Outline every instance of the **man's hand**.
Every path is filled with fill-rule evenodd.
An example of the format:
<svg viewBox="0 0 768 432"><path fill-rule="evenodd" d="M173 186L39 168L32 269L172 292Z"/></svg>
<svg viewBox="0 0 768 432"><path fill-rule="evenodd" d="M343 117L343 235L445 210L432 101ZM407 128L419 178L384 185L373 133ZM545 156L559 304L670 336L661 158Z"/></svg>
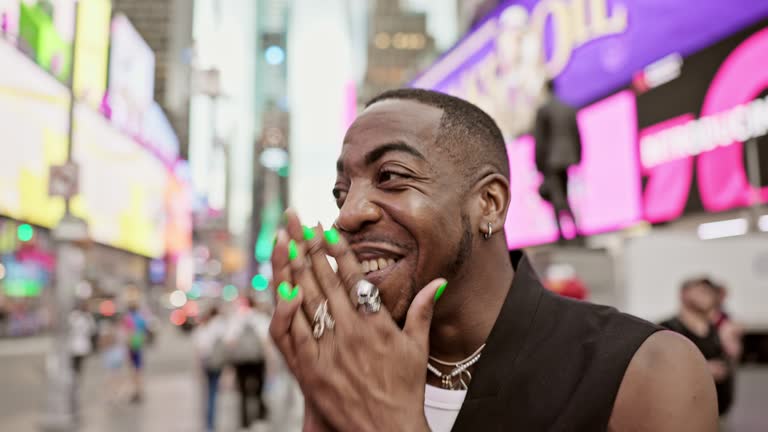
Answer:
<svg viewBox="0 0 768 432"><path fill-rule="evenodd" d="M721 360L710 360L707 362L711 373L713 377L716 382L720 382L724 380L728 376L729 372L729 368L725 361Z"/></svg>
<svg viewBox="0 0 768 432"><path fill-rule="evenodd" d="M428 431L423 407L428 353L428 338L435 295L445 280L437 278L418 293L409 310L404 328L400 330L384 307L378 313L366 314L355 309L349 295L363 276L360 265L350 248L334 229L324 233L321 226L305 230L293 212L287 214L287 234L278 235L273 258L275 283L289 282L278 289L279 299L270 329L271 336L286 358L302 389L310 409L336 430L365 431ZM329 311L335 320L335 328L327 329L317 341L313 336L311 323L317 309L327 298ZM338 274L333 271L326 257L326 253L335 258L338 265Z"/></svg>

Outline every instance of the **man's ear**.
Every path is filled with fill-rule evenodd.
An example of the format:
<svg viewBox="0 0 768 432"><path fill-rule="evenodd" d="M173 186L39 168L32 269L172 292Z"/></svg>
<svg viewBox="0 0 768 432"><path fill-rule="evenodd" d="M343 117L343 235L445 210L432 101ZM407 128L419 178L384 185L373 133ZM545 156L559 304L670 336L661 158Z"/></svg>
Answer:
<svg viewBox="0 0 768 432"><path fill-rule="evenodd" d="M476 188L480 202L482 224L491 223L495 232L501 232L506 221L506 216L510 200L510 193L509 180L499 173L492 173L485 176L478 181Z"/></svg>

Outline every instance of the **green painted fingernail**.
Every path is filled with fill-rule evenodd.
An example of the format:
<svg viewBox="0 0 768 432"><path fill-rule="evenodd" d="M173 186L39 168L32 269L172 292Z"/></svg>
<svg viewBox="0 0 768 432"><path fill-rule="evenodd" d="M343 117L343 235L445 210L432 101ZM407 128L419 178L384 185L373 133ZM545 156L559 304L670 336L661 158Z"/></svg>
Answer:
<svg viewBox="0 0 768 432"><path fill-rule="evenodd" d="M437 302L443 294L447 286L447 282L444 282L437 290L434 296L434 302Z"/></svg>
<svg viewBox="0 0 768 432"><path fill-rule="evenodd" d="M289 260L293 260L297 258L298 254L298 249L295 241L293 239L289 241L288 250L288 252Z"/></svg>
<svg viewBox="0 0 768 432"><path fill-rule="evenodd" d="M315 235L315 231L311 228L307 226L303 226L303 236L304 240L308 241L314 239Z"/></svg>
<svg viewBox="0 0 768 432"><path fill-rule="evenodd" d="M298 285L292 288L289 282L284 281L279 284L277 292L285 301L290 301L294 299L298 295L300 287Z"/></svg>
<svg viewBox="0 0 768 432"><path fill-rule="evenodd" d="M330 228L332 229L327 230L324 232L324 236L326 240L330 245L334 245L338 243L340 241L340 237L339 232L334 228Z"/></svg>

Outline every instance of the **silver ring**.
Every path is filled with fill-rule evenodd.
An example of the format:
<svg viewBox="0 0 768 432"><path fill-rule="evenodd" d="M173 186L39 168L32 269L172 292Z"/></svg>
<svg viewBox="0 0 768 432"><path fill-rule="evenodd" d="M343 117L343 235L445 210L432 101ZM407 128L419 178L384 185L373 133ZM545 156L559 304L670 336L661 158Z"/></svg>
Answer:
<svg viewBox="0 0 768 432"><path fill-rule="evenodd" d="M328 310L327 299L325 299L316 309L313 319L313 337L318 340L324 333L327 327L330 331L335 327L335 322Z"/></svg>
<svg viewBox="0 0 768 432"><path fill-rule="evenodd" d="M377 287L364 279L362 279L355 284L355 289L357 296L358 309L368 314L380 312L381 307L381 299L379 295L379 291Z"/></svg>

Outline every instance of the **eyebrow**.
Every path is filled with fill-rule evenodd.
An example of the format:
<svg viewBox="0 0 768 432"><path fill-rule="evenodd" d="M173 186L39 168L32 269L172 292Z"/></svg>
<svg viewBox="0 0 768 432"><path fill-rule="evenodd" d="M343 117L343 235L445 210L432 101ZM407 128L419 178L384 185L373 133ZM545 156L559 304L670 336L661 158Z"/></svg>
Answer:
<svg viewBox="0 0 768 432"><path fill-rule="evenodd" d="M374 163L390 152L405 152L422 160L426 160L426 157L414 147L402 141L395 141L383 144L372 150L365 155L364 160L365 165L368 166ZM337 172L344 172L342 159L339 159L336 164Z"/></svg>

